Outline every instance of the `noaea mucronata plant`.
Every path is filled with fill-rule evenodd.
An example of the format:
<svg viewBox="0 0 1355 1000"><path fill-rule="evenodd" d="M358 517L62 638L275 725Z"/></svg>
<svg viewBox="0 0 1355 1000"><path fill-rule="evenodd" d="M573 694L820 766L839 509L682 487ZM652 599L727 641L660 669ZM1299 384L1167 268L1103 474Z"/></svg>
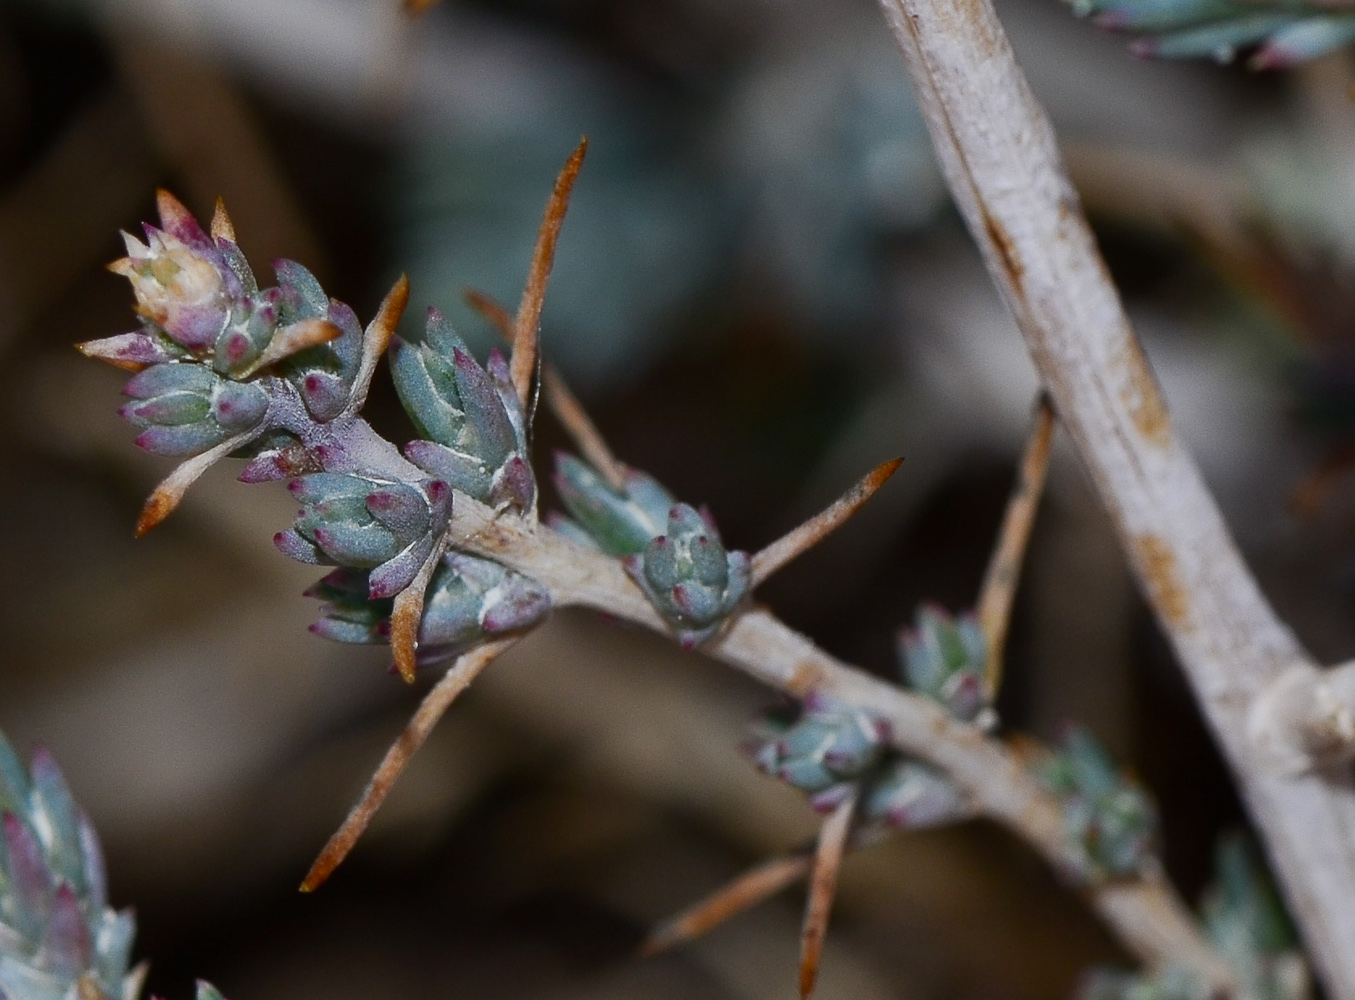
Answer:
<svg viewBox="0 0 1355 1000"><path fill-rule="evenodd" d="M1158 856L1157 812L1145 789L1081 729L1070 727L1055 748L1006 737L996 712L1011 601L1043 484L1055 422L1064 427L1105 500L1121 542L1235 772L1318 975L1333 997L1355 997L1355 872L1330 860L1352 857L1355 806L1329 769L1355 752L1348 671L1321 672L1258 592L1173 425L1064 174L1051 131L987 3L957 9L941 0L884 0L956 202L1029 346L1044 384L1012 497L971 610L924 604L898 636L899 684L876 678L835 659L753 600L759 584L850 518L900 466L885 461L819 515L754 554L721 535L714 514L616 458L538 346L541 306L583 145L569 159L548 202L523 294L514 312L479 294L470 300L501 331L507 349L478 360L437 309L414 341L395 336L411 290L402 277L366 324L298 262L276 261L272 285L244 258L223 205L206 228L164 191L158 219L112 268L131 283L141 324L135 331L80 345L85 354L133 371L122 412L143 448L181 461L148 499L137 527L143 533L170 515L195 480L219 460L240 459L243 483L285 482L299 510L274 539L283 555L323 568L308 594L321 602L315 633L333 641L387 645L403 680L443 672L301 884L316 890L349 853L400 773L444 712L484 668L559 608L581 606L648 628L745 671L787 697L755 722L745 747L755 767L801 791L823 819L816 840L768 861L653 930L645 951L674 947L791 882L808 879L798 978L802 996L813 990L839 871L847 853L887 836L983 815L1019 833L1097 911L1143 968L1088 974L1083 997L1296 1000L1313 994L1310 976L1260 861L1235 840L1219 847L1219 881L1195 916L1170 886ZM8 1000L134 995L140 984L127 971L130 922L108 940L93 840L41 754L30 776L7 764L0 943L0 994ZM1256 45L1259 65L1296 61L1348 37L1350 15L1294 5L1261 13L1226 3L1087 5L1106 25L1142 31L1155 54L1219 53ZM579 455L556 455L551 475L564 510L542 514L532 430L540 397L575 441ZM417 435L408 443L386 440L361 415L382 358Z"/></svg>
<svg viewBox="0 0 1355 1000"><path fill-rule="evenodd" d="M1177 921L1149 950L1147 978L1107 972L1087 979L1087 996L1207 996L1224 983L1259 997L1301 998L1307 989L1302 963L1285 943L1247 932L1219 943L1214 922L1195 927L1160 876L1154 807L1142 789L1113 765L1089 734L1072 729L1060 749L1007 748L993 736L1006 621L1045 474L1055 417L1048 400L1037 401L1030 443L974 610L955 615L928 603L898 637L900 686L889 686L837 663L748 600L751 592L771 574L847 520L899 467L886 461L820 515L753 555L727 546L710 511L682 502L654 478L615 459L557 372L540 361L536 331L554 248L585 146L568 161L548 203L524 297L515 315L483 296L471 297L511 346L479 362L440 312L430 308L421 341L394 336L410 290L402 277L366 325L297 262L275 262L276 285L266 286L241 254L224 205L206 229L168 192L159 194L160 219L111 269L131 281L141 326L133 332L79 345L85 354L133 371L121 415L139 429L138 445L182 462L148 498L136 530L144 533L171 513L193 481L215 461L240 459L242 483L284 481L299 505L294 522L273 538L283 555L327 569L307 594L323 602L313 632L336 642L390 644L397 672L407 681L438 665L446 669L302 884L316 890L351 849L407 761L451 702L491 661L562 605L589 606L667 633L682 645L723 657L782 688L792 698L757 721L746 749L760 770L803 791L824 820L816 845L770 862L655 930L644 948L651 953L683 942L788 882L807 876L810 886L801 945L800 992L812 991L839 867L846 853L896 831L931 827L999 810L992 781L1021 802L1008 819L1111 919L1122 923L1126 886L1146 919ZM541 519L531 442L538 391L577 442L581 455L556 454L554 481L565 510ZM383 357L419 437L400 445L382 438L361 416L369 385ZM956 753L987 773L979 782L957 762Z"/></svg>

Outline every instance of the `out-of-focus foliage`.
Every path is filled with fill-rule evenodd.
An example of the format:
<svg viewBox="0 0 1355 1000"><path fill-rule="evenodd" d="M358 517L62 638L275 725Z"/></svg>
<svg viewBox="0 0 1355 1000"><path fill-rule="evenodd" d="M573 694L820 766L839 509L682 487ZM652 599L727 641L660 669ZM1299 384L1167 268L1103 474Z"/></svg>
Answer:
<svg viewBox="0 0 1355 1000"><path fill-rule="evenodd" d="M1204 932L1234 968L1246 995L1261 1000L1304 1000L1312 995L1311 983L1300 951L1275 887L1251 843L1243 836L1234 834L1221 840L1215 852L1216 880L1205 895L1201 909ZM1078 993L1079 1000L1207 1000L1211 990L1177 970L1169 969L1152 978L1101 969L1087 976Z"/></svg>
<svg viewBox="0 0 1355 1000"><path fill-rule="evenodd" d="M136 923L130 909L118 913L107 905L107 878L97 834L71 795L64 777L47 749L36 750L30 768L25 769L7 740L0 734L0 822L4 823L0 846L0 997L18 1000L138 1000L146 969L128 970Z"/></svg>
<svg viewBox="0 0 1355 1000"><path fill-rule="evenodd" d="M476 996L772 1000L794 988L767 970L789 969L803 901L790 891L680 954L642 965L629 951L649 921L755 860L803 843L816 823L801 794L759 775L729 748L766 693L660 641L563 613L480 681L411 768L346 870L312 900L289 892L412 706L380 672L386 651L315 642L298 595L319 573L277 557L264 533L291 525L297 504L281 489L253 497L212 471L168 529L133 548L126 524L165 466L134 451L106 418L118 385L71 356L70 343L126 328L127 287L102 271L116 232L146 218L155 185L176 189L203 218L224 194L252 260L304 259L328 289L369 316L396 273L410 268L416 314L401 334L417 344L426 303L452 311L464 285L515 299L550 176L582 132L593 142L561 242L542 334L623 459L650 470L680 497L711 501L729 547L753 550L804 518L882 454L906 454L904 470L855 525L763 587L757 596L840 655L897 678L895 631L924 598L966 607L1009 481L1035 384L1018 337L946 204L899 62L874 4L446 0L419 22L403 21L394 3L232 4L130 0L53 22L45 0L0 9L0 393L5 445L0 553L12 600L0 672L0 721L21 740L48 739L97 815L125 898L135 899L155 993L185 997L203 972L246 996L427 998L454 980ZM1355 649L1348 498L1339 481L1316 521L1288 518L1285 497L1333 437L1285 412L1288 370L1255 346L1274 317L1219 288L1194 236L1226 209L1280 216L1296 266L1355 245L1341 57L1296 74L1248 75L1177 62L1136 62L1112 39L1041 0L998 0L1019 55L1048 108L1170 404L1268 590L1328 663ZM1166 868L1187 885L1204 880L1216 829L1242 817L1078 468L1057 459L1017 607L1001 708L1006 724L1051 739L1068 717L1085 720L1163 803ZM1079 968L1115 957L1079 902L998 829L972 823L891 839L848 860L819 988L824 999L944 998L1041 1000L1066 994ZM366 569L314 586L335 633L378 640L390 608L368 603ZM484 607L457 588L443 618L453 647ZM409 433L383 375L369 407L388 437ZM1300 286L1314 313L1334 304L1340 276ZM1090 149L1121 172L1098 190L1080 155ZM549 420L538 421L539 456L561 440ZM1344 380L1326 373L1323 398L1341 406ZM537 466L543 508L553 504L546 465ZM478 348L479 323L457 319L458 332ZM1180 166L1209 182L1182 189Z"/></svg>
<svg viewBox="0 0 1355 1000"><path fill-rule="evenodd" d="M1158 818L1154 805L1144 789L1118 770L1104 748L1082 727L1069 726L1056 752L1040 752L1034 764L1037 775L1062 800L1065 828L1071 840L1081 847L1081 856L1072 875L1090 881L1140 874L1153 862L1158 845Z"/></svg>
<svg viewBox="0 0 1355 1000"><path fill-rule="evenodd" d="M1240 51L1251 51L1247 64L1252 69L1283 69L1320 56L1355 41L1355 15L1323 4L1284 2L1249 3L1230 0L1068 0L1078 16L1091 16L1100 27L1117 31L1131 31L1139 35L1131 47L1136 55L1169 58L1211 57L1220 62L1231 62Z"/></svg>

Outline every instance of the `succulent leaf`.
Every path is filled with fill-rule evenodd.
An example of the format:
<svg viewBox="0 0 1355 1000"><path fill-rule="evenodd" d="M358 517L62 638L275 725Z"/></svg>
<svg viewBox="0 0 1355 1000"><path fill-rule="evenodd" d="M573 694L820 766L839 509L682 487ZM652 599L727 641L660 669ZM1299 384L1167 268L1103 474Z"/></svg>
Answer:
<svg viewBox="0 0 1355 1000"><path fill-rule="evenodd" d="M504 383L505 365L501 356L493 352L489 364L497 376L478 364L442 314L430 308L424 342L418 346L398 340L391 344L393 377L400 398L422 438L406 445L405 454L412 462L481 502L528 511L535 507L536 485L527 459L526 420L516 396Z"/></svg>

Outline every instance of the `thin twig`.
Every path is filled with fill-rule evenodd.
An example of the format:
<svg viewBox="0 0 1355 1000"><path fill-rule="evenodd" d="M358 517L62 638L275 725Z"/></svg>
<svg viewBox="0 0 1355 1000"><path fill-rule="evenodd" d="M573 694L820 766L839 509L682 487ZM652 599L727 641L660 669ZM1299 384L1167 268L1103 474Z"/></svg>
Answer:
<svg viewBox="0 0 1355 1000"><path fill-rule="evenodd" d="M612 453L604 438L554 365L542 362L542 381L546 402L571 438L582 455L604 478L613 489L621 493L625 493L625 466ZM471 288L463 293L467 303L478 311L510 344L515 333L511 314L491 296Z"/></svg>
<svg viewBox="0 0 1355 1000"><path fill-rule="evenodd" d="M547 283L553 264L557 241L568 205L570 193L586 153L587 143L586 137L579 144L566 162L557 179L542 220L527 279L514 323L513 347L510 368L511 378L524 412L530 412L529 404L532 385L539 366L538 341L539 324Z"/></svg>
<svg viewBox="0 0 1355 1000"><path fill-rule="evenodd" d="M210 449L181 463L153 491L144 503L135 528L135 535L140 538L168 517L177 507L190 486L213 464L250 441L251 432L245 432L222 442Z"/></svg>
<svg viewBox="0 0 1355 1000"><path fill-rule="evenodd" d="M813 868L813 852L807 848L790 854L774 857L759 864L708 896L686 908L652 930L639 950L642 956L652 956L700 936L734 916L807 876Z"/></svg>
<svg viewBox="0 0 1355 1000"><path fill-rule="evenodd" d="M357 803L319 855L301 885L301 892L310 892L319 887L348 855L396 781L443 715L457 698L492 661L518 641L521 636L510 636L488 642L460 656L442 679L428 693L400 735L387 752Z"/></svg>
<svg viewBox="0 0 1355 1000"><path fill-rule="evenodd" d="M901 457L882 463L860 480L841 497L822 511L752 556L752 585L757 586L789 562L821 541L851 518L892 476L903 462Z"/></svg>
<svg viewBox="0 0 1355 1000"><path fill-rule="evenodd" d="M799 986L802 1000L809 997L815 984L838 878L859 796L859 789L853 788L849 795L832 811L822 824L818 838L801 936L801 953Z"/></svg>
<svg viewBox="0 0 1355 1000"><path fill-rule="evenodd" d="M987 653L984 682L985 694L989 703L994 701L999 690L1004 661L1004 649L1015 592L1019 582L1022 563L1038 510L1047 475L1054 422L1054 414L1047 396L1042 394L1036 403L1031 432L1004 515L997 540L984 577L976 607L978 619L986 641Z"/></svg>

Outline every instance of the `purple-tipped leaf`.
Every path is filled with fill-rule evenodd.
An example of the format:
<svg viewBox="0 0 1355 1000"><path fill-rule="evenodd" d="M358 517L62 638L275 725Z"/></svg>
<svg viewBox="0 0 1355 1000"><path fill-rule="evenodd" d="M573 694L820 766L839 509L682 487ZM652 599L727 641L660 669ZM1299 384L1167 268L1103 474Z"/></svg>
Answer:
<svg viewBox="0 0 1355 1000"><path fill-rule="evenodd" d="M501 465L516 448L515 435L500 398L487 374L466 351L457 348L453 353L453 361L459 393L468 421L475 432L478 453L492 468Z"/></svg>
<svg viewBox="0 0 1355 1000"><path fill-rule="evenodd" d="M507 503L523 511L529 511L533 508L536 497L536 487L533 473L527 462L519 456L515 455L502 465L495 475L490 494L491 501L496 504Z"/></svg>
<svg viewBox="0 0 1355 1000"><path fill-rule="evenodd" d="M275 534L273 540L276 547L285 555L299 562L316 565L332 565L332 561L323 554L320 549L293 529L288 529Z"/></svg>
<svg viewBox="0 0 1355 1000"><path fill-rule="evenodd" d="M186 362L156 365L141 372L128 381L123 388L123 393L135 399L147 400L172 392L185 392L203 394L211 393L220 384L221 378L204 366L196 363Z"/></svg>
<svg viewBox="0 0 1355 1000"><path fill-rule="evenodd" d="M394 484L371 492L365 499L366 507L373 517L398 535L407 537L426 532L430 523L430 513L428 501L419 489L401 484Z"/></svg>
<svg viewBox="0 0 1355 1000"><path fill-rule="evenodd" d="M368 595L372 600L392 598L409 586L432 553L433 541L430 536L423 536L393 558L372 570L368 579Z"/></svg>
<svg viewBox="0 0 1355 1000"><path fill-rule="evenodd" d="M437 443L416 438L404 447L404 455L413 463L430 474L444 480L454 488L468 495L478 498L488 498L493 482L490 473L478 458L461 453Z"/></svg>
<svg viewBox="0 0 1355 1000"><path fill-rule="evenodd" d="M313 371L303 376L300 386L301 395L307 409L316 419L322 422L329 421L341 414L347 405L349 398L349 386L343 378L331 372Z"/></svg>
<svg viewBox="0 0 1355 1000"><path fill-rule="evenodd" d="M215 244L190 212L173 194L160 188L157 192L157 206L161 222L161 229L182 242L196 253L211 258L217 257L218 252Z"/></svg>
<svg viewBox="0 0 1355 1000"><path fill-rule="evenodd" d="M197 455L226 439L230 433L212 423L201 423L167 427L157 426L148 428L138 435L134 442L138 447L156 454L178 457Z"/></svg>
<svg viewBox="0 0 1355 1000"><path fill-rule="evenodd" d="M165 338L147 332L134 332L81 343L76 346L85 356L101 360L130 371L139 371L147 367L171 362L183 356L184 352L177 345Z"/></svg>

